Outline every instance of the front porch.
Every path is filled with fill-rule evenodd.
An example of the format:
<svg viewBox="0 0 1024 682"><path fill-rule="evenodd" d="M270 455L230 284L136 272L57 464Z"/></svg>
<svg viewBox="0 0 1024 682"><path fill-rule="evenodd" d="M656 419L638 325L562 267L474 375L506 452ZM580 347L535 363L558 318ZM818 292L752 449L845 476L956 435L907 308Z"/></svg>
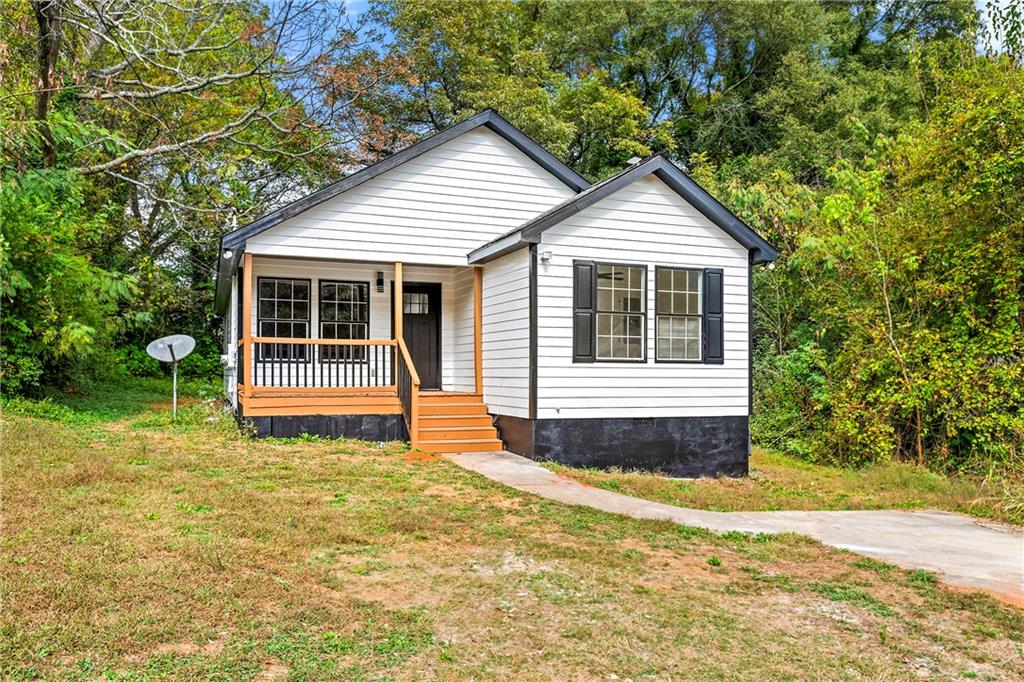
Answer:
<svg viewBox="0 0 1024 682"><path fill-rule="evenodd" d="M502 448L483 400L482 341L482 271L474 267L445 268L391 264L332 261L301 261L244 253L236 287L239 334L235 359L237 411L240 420L253 426L258 435L293 436L303 433L382 440L408 438L413 447L435 452L493 451Z"/></svg>

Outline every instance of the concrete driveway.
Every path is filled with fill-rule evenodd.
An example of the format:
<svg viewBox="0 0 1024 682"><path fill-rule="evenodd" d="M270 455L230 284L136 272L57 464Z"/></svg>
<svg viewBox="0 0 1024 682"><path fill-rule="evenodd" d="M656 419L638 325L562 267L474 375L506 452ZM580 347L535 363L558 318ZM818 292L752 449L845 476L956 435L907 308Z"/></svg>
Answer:
<svg viewBox="0 0 1024 682"><path fill-rule="evenodd" d="M943 582L960 587L984 590L1005 601L1024 607L1024 535L1022 529L1002 524L982 522L959 514L929 511L714 512L690 509L649 501L589 486L560 477L530 460L506 451L487 453L468 453L445 455L453 462L499 483L558 502L584 506L641 519L664 520L720 532L733 531L774 533L793 532L807 535L827 545L848 550L910 569L923 569L935 572Z"/></svg>

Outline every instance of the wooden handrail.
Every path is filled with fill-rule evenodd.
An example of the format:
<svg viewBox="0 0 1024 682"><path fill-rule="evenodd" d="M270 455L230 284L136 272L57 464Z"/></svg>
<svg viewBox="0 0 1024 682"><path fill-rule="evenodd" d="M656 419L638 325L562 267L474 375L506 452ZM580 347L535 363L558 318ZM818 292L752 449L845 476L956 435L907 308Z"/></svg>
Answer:
<svg viewBox="0 0 1024 682"><path fill-rule="evenodd" d="M418 403L421 383L419 376L403 338L399 335L396 339L397 345L397 354L401 355L402 365L409 371L410 383L408 400L409 404L408 412L405 413L410 440L410 444L413 449L418 448L419 442L418 424L419 418L419 407ZM403 393L403 383L400 369L395 372L396 390L403 405L403 412L405 412L405 403Z"/></svg>
<svg viewBox="0 0 1024 682"><path fill-rule="evenodd" d="M412 379L412 383L417 389L421 384L417 371L412 361L411 356L404 341L404 338L399 338L391 341L396 342L405 362L409 369Z"/></svg>
<svg viewBox="0 0 1024 682"><path fill-rule="evenodd" d="M279 337L251 337L252 343L265 343L307 345L334 345L369 346L373 345L388 346L395 346L397 342L393 339L331 339L309 338Z"/></svg>

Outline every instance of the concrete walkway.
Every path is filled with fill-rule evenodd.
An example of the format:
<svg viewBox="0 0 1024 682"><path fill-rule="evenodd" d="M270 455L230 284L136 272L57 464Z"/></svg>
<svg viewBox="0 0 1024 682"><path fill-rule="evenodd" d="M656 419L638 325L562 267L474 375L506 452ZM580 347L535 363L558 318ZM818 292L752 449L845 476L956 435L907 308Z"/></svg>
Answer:
<svg viewBox="0 0 1024 682"><path fill-rule="evenodd" d="M929 511L712 512L683 508L645 500L585 485L559 476L526 458L505 451L493 453L469 453L445 455L457 464L505 485L562 503L587 506L600 510L641 519L664 520L720 532L733 531L774 533L793 532L809 536L827 545L848 550L911 569L919 568L937 573L942 581L955 586L984 590L1006 601L1024 607L1024 536L1019 528L995 523L984 523L963 515Z"/></svg>

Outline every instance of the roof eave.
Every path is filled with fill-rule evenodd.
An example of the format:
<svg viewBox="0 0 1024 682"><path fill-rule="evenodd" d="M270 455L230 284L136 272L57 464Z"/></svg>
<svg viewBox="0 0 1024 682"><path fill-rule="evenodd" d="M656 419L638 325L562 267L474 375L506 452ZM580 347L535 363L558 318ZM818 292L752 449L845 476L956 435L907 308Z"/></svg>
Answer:
<svg viewBox="0 0 1024 682"><path fill-rule="evenodd" d="M718 227L751 252L754 264L774 261L779 254L772 246L739 218L702 188L680 169L661 155L656 155L592 187L561 205L557 206L527 222L517 230L477 249L470 254L470 262L479 262L484 258L493 258L499 244L507 246L512 236L519 235L523 243L538 243L543 232L549 228L562 222L574 214L613 194L638 179L652 174L660 179Z"/></svg>
<svg viewBox="0 0 1024 682"><path fill-rule="evenodd" d="M483 264L494 260L536 241L525 239L521 229L498 239L474 250L467 255L468 264Z"/></svg>
<svg viewBox="0 0 1024 682"><path fill-rule="evenodd" d="M239 261L244 248L224 248L222 239L222 247L219 252L218 266L215 290L214 305L214 312L219 315L224 314L230 301L232 277L237 270Z"/></svg>

